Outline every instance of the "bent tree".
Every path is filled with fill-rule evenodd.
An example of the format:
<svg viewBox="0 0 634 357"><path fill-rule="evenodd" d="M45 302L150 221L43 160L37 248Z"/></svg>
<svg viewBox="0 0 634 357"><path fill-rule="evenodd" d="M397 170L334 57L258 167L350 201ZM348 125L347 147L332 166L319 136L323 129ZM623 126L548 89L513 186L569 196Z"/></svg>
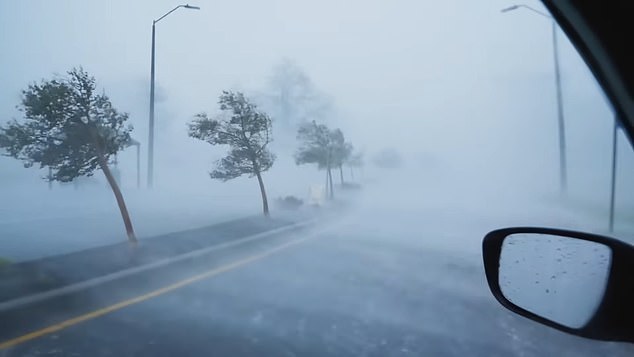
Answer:
<svg viewBox="0 0 634 357"><path fill-rule="evenodd" d="M257 177L261 194L264 215L269 217L269 210L266 192L262 177L262 173L270 169L275 161L275 155L270 152L267 147L272 140L271 133L271 118L265 113L261 111L240 92L223 91L219 99L219 103L222 114L215 118L211 118L205 113L197 114L194 120L189 125L189 136L207 142L212 145L229 145L229 151L227 156L217 161L213 170L210 174L211 178L226 181L245 175Z"/></svg>
<svg viewBox="0 0 634 357"><path fill-rule="evenodd" d="M80 68L69 71L65 77L32 84L22 91L22 98L18 108L24 115L24 121L13 120L0 127L0 147L5 149L7 155L23 161L25 168L39 164L40 168L49 168L50 175L44 179L63 182L70 182L81 176L92 176L97 167L102 170L113 192L123 219L128 239L132 244L137 242L131 220L121 191L108 166L109 159L129 143L132 127L124 125L128 118L128 114L117 111L106 95L96 93L95 78Z"/></svg>
<svg viewBox="0 0 634 357"><path fill-rule="evenodd" d="M356 152L352 151L349 157L346 161L346 163L349 167L350 171L351 180L354 180L354 173L353 169L356 168L360 168L364 166L363 153L361 152Z"/></svg>
<svg viewBox="0 0 634 357"><path fill-rule="evenodd" d="M352 145L346 141L343 133L340 129L336 129L330 132L331 138L332 148L332 157L333 165L339 168L340 177L340 181L341 185L344 185L343 166L349 159L353 149Z"/></svg>
<svg viewBox="0 0 634 357"><path fill-rule="evenodd" d="M300 145L295 154L295 161L297 165L308 164L316 164L319 170L326 170L326 194L331 200L334 196L331 170L336 166L335 145L333 132L325 125L313 121L310 123L306 123L298 128L297 139Z"/></svg>
<svg viewBox="0 0 634 357"><path fill-rule="evenodd" d="M326 170L326 194L330 199L334 198L333 182L332 177L332 169L339 168L341 184L344 185L343 170L343 166L350 157L352 150L352 145L346 141L343 132L339 129L330 130L325 124L318 124L314 121L301 125L297 133L297 138L300 146L294 154L296 165L309 164L316 164L319 170Z"/></svg>

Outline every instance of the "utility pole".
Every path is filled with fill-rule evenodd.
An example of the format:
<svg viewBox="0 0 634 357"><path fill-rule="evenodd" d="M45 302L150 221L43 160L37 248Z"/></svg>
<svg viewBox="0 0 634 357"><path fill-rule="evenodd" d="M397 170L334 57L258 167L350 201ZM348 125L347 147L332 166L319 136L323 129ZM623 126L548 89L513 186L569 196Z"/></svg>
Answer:
<svg viewBox="0 0 634 357"><path fill-rule="evenodd" d="M560 170L560 192L565 195L567 192L567 171L566 148L565 128L562 97L560 66L558 51L557 32L557 27L554 19L551 19L552 25L553 49L554 56L555 76L556 87L557 105L558 128L559 140Z"/></svg>
<svg viewBox="0 0 634 357"><path fill-rule="evenodd" d="M156 21L154 20L152 24L152 35L151 58L151 73L150 96L149 138L148 141L148 171L147 184L148 188L153 188L153 165L154 157L153 159L154 141L154 117L155 95L155 27Z"/></svg>
<svg viewBox="0 0 634 357"><path fill-rule="evenodd" d="M504 13L522 8L526 9L550 20L551 24L553 51L555 78L557 109L559 152L559 165L560 193L564 196L567 192L567 184L568 186L567 173L566 142L565 137L565 128L562 93L560 67L558 47L557 25L555 19L547 13L538 10L530 6L522 4L518 4L505 8L500 11Z"/></svg>
<svg viewBox="0 0 634 357"><path fill-rule="evenodd" d="M609 222L609 231L613 232L614 228L615 214L615 200L616 178L617 160L617 156L618 152L617 147L618 132L619 126L618 119L615 117L613 130L612 153L611 183L610 199Z"/></svg>

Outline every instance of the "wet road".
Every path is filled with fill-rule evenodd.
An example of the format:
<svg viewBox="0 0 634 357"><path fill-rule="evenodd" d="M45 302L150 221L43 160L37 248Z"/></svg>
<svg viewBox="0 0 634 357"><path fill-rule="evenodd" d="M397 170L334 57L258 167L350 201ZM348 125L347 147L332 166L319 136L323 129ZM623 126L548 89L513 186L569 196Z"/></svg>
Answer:
<svg viewBox="0 0 634 357"><path fill-rule="evenodd" d="M361 210L314 230L282 235L216 252L210 255L103 285L72 297L67 297L16 313L9 326L3 323L2 332L12 331L14 337L78 316L84 318L56 331L39 335L1 351L0 356L135 356L139 355L222 356L411 356L429 355L530 356L554 355L559 356L633 355L634 348L626 344L597 342L566 335L512 315L497 304L488 292L477 252L447 249L450 238L445 236L445 244L433 244L410 231L402 229L404 225L415 225L418 215L383 223ZM101 310L122 300L128 303L111 311Z"/></svg>

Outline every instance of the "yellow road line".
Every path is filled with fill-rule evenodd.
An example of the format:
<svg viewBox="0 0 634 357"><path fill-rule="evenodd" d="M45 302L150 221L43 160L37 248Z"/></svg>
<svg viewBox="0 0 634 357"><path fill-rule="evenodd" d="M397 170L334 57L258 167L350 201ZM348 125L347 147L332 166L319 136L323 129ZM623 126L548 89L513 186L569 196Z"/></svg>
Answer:
<svg viewBox="0 0 634 357"><path fill-rule="evenodd" d="M123 308L164 294L201 280L218 275L237 268L254 262L292 246L307 240L309 238L304 238L288 242L266 251L222 266L194 276L143 295L138 296L94 311L61 322L0 343L0 349L5 349L52 333L80 323L89 320L99 317Z"/></svg>

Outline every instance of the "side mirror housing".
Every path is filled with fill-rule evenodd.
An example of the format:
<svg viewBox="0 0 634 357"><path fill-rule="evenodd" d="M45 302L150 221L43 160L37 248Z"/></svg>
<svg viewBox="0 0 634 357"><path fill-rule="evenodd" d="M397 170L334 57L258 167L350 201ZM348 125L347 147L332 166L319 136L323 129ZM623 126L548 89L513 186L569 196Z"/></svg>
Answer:
<svg viewBox="0 0 634 357"><path fill-rule="evenodd" d="M487 280L494 297L506 308L529 319L562 331L583 337L602 340L634 342L634 247L614 239L597 235L557 229L526 227L497 229L487 234L483 241L483 256Z"/></svg>

